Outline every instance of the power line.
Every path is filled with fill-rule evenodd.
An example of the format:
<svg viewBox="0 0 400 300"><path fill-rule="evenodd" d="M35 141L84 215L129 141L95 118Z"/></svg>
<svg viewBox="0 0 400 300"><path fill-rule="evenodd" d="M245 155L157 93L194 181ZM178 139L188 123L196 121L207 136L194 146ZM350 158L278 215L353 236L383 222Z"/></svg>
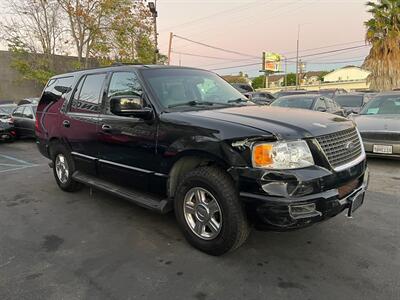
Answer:
<svg viewBox="0 0 400 300"><path fill-rule="evenodd" d="M240 9L244 10L256 7L255 4L259 2L257 1L253 1L255 2L249 3L225 10L221 11L202 17L186 22L179 24L170 26L166 28L162 29L161 33L177 27L185 26L190 25L194 23L200 22L204 20L208 20L209 18L217 16L221 14L222 14L226 15L227 13L235 11ZM260 5L264 5L268 3L259 3Z"/></svg>
<svg viewBox="0 0 400 300"><path fill-rule="evenodd" d="M284 5L268 11L268 13L273 12L275 12L281 9L284 9L294 4L295 5L299 3L295 1L293 2L287 3ZM267 14L265 17L269 20L275 17L282 15L282 12L280 14L274 15L271 16ZM202 33L204 32L208 32L206 30L202 30L194 33L195 36L197 36ZM214 35L211 37L216 37L220 36L226 33L219 33L221 34ZM298 7L294 10L302 8L305 6L309 4L308 2L308 4ZM285 11L287 12L283 12L283 14L290 12L293 12L291 11ZM180 48L185 48L189 46L187 45L182 47ZM248 21L245 25L249 25ZM237 22L235 22L235 25L239 23Z"/></svg>
<svg viewBox="0 0 400 300"><path fill-rule="evenodd" d="M235 61L241 61L244 59L235 59L224 57L211 56L203 55L192 53L176 51L172 51L172 53L188 56L199 57L203 58L216 59L222 60ZM261 59L259 58L253 58L256 59Z"/></svg>
<svg viewBox="0 0 400 300"><path fill-rule="evenodd" d="M201 67L205 68L214 66L223 65L227 63L228 62L218 62L220 63L215 63L199 66L196 67ZM241 60L236 60L236 62L250 62L256 59L239 59ZM359 48L354 48L356 49L343 50L339 51L343 53L350 52L351 52L358 49ZM290 57L292 58L286 58L286 61L289 63L296 63L295 61L291 61L291 59L295 59L295 57ZM309 56L319 56L324 54L325 52L320 53L322 54L317 53L310 55L306 55ZM317 58L325 58L330 57L338 55L336 54L332 55L327 55ZM306 56L303 56L299 55L300 59L301 58ZM369 45L361 45L361 47L367 46ZM324 47L318 47L321 49L326 48ZM233 62L235 62L235 60L230 61Z"/></svg>
<svg viewBox="0 0 400 300"><path fill-rule="evenodd" d="M348 42L336 44L334 44L327 46L320 47L314 48L312 48L300 50L300 53L311 51L324 49L329 48L335 47L338 46L342 46L352 44L363 42L364 42L364 40L360 40L358 41ZM282 52L282 54L285 54L296 53L296 51L292 51L288 52Z"/></svg>
<svg viewBox="0 0 400 300"><path fill-rule="evenodd" d="M206 47L217 50L221 51L238 55L243 56L245 56L255 58L260 58L260 57L253 55L243 53L231 50L218 47L207 44L200 42L195 41L188 38L183 37L178 35L174 35L174 37L187 41L193 43Z"/></svg>
<svg viewBox="0 0 400 300"><path fill-rule="evenodd" d="M310 54L301 56L301 58L308 57L316 56L329 53L334 53L351 49L355 49L368 46L369 45L363 45L359 46L349 47L345 48L332 50L323 52ZM236 68L252 66L260 65L259 61L258 63L247 64L234 66L212 69L214 71L229 69ZM296 58L294 57L290 57L292 58L287 58L287 60L294 59Z"/></svg>

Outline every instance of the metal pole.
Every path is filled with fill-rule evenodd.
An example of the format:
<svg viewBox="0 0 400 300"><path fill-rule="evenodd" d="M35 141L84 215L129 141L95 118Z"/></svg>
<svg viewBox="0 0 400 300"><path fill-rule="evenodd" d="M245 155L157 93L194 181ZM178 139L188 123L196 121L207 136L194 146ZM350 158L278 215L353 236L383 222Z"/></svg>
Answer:
<svg viewBox="0 0 400 300"><path fill-rule="evenodd" d="M285 84L285 90L287 90L287 58L285 55L284 59L285 57L285 76L284 80Z"/></svg>
<svg viewBox="0 0 400 300"><path fill-rule="evenodd" d="M171 61L171 56L172 44L173 34L174 33L170 32L169 42L168 53L168 65L170 65Z"/></svg>
<svg viewBox="0 0 400 300"><path fill-rule="evenodd" d="M299 42L300 28L300 24L298 24L298 29L297 42L296 59L296 89L298 89L299 83Z"/></svg>
<svg viewBox="0 0 400 300"><path fill-rule="evenodd" d="M158 62L158 41L157 24L157 18L158 14L157 9L157 0L154 1L155 5L155 13L153 15L154 21L153 19L154 24L154 28L155 44L154 63L157 64Z"/></svg>

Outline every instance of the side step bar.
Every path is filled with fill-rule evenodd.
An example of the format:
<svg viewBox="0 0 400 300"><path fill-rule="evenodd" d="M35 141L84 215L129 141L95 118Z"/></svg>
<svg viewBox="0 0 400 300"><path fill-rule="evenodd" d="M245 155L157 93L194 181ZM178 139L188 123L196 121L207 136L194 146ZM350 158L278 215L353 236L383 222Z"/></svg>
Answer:
<svg viewBox="0 0 400 300"><path fill-rule="evenodd" d="M147 194L143 192L134 191L117 185L95 177L90 175L85 174L79 171L73 172L72 178L77 181L95 188L112 194L132 202L140 206L154 211L163 214L170 212L172 209L172 201L169 199L165 199L159 198L155 196Z"/></svg>

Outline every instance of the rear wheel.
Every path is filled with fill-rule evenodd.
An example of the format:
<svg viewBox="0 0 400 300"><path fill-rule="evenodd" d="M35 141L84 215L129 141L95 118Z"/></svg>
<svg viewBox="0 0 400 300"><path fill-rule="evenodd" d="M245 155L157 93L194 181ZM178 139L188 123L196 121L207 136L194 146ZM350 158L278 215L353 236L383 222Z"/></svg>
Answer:
<svg viewBox="0 0 400 300"><path fill-rule="evenodd" d="M237 248L244 243L249 233L249 228L245 212L241 204L235 187L232 180L225 171L216 167L210 167L208 166L195 169L184 176L178 187L174 202L176 218L188 242L200 250L212 255L221 255Z"/></svg>
<svg viewBox="0 0 400 300"><path fill-rule="evenodd" d="M70 154L67 149L63 146L59 144L53 144L50 149L53 163L53 170L54 176L59 187L63 190L69 192L73 192L78 190L82 187L81 183L77 182L72 179L72 175L75 170L74 162Z"/></svg>

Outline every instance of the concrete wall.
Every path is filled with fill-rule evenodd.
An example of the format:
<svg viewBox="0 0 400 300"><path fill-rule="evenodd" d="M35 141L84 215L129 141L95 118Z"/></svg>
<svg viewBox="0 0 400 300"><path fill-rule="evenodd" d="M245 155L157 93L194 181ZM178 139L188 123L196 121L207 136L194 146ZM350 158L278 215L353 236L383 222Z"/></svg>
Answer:
<svg viewBox="0 0 400 300"><path fill-rule="evenodd" d="M11 100L15 101L27 97L38 97L42 90L42 86L38 85L34 81L26 80L22 79L20 74L12 68L10 66L12 59L12 54L7 51L0 51L0 101Z"/></svg>
<svg viewBox="0 0 400 300"><path fill-rule="evenodd" d="M12 58L12 53L8 51L0 51L0 102L8 100L18 101L24 98L39 97L41 94L43 86L33 81L23 79L20 73L19 73L11 67ZM55 63L55 68L57 73L62 73L69 72L74 70L74 65L77 61L77 57L56 56ZM91 61L90 65L94 67L99 64L95 61Z"/></svg>

